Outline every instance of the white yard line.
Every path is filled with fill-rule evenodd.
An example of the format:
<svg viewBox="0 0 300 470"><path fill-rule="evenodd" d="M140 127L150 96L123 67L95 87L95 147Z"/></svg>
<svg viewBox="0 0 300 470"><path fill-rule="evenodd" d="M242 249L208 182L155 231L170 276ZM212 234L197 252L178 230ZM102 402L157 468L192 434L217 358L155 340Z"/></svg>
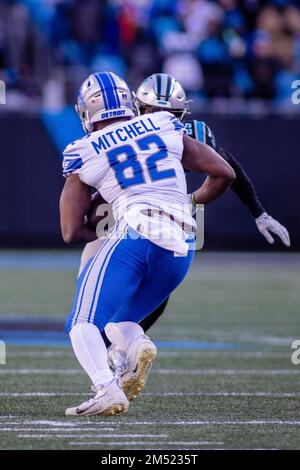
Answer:
<svg viewBox="0 0 300 470"><path fill-rule="evenodd" d="M180 396L187 397L191 396L208 397L259 397L280 398L295 398L300 397L300 393L296 393L264 392L186 392L188 393L182 392L143 392L142 395L147 396Z"/></svg>
<svg viewBox="0 0 300 470"><path fill-rule="evenodd" d="M153 369L152 374L179 375L255 375L264 375L268 376L285 375L300 375L300 370L296 369L256 369L258 370L250 369L185 369L163 369ZM12 369L0 368L0 375L10 374L21 375L70 375L83 374L84 372L79 369L35 369L37 368L29 369Z"/></svg>
<svg viewBox="0 0 300 470"><path fill-rule="evenodd" d="M10 374L29 375L71 375L82 374L83 372L82 370L78 369L48 369L30 368L10 369L3 367L4 368L0 368L0 375Z"/></svg>
<svg viewBox="0 0 300 470"><path fill-rule="evenodd" d="M23 392L25 393L19 392L0 392L0 397L25 397L23 398L30 397L53 397L74 396L80 396L82 397L87 396L91 396L91 393L85 393L69 392L71 393L65 392Z"/></svg>
<svg viewBox="0 0 300 470"><path fill-rule="evenodd" d="M28 351L8 351L7 354L8 357L18 357L16 358L22 357L43 358L43 359L48 358L50 359L55 358L59 358L64 357L73 358L74 354L68 350L64 351L34 351L30 350Z"/></svg>
<svg viewBox="0 0 300 470"><path fill-rule="evenodd" d="M289 359L291 354L288 352L284 353L278 352L251 352L229 351L222 351L224 350L216 351L205 351L198 349L200 350L181 350L171 351L159 350L158 357L164 357L169 358L176 357L183 357L185 358L190 357L221 358L225 358L230 357L234 358L259 359L272 359L276 358Z"/></svg>
<svg viewBox="0 0 300 470"><path fill-rule="evenodd" d="M99 430L100 425L120 427L120 425L127 426L158 426L156 425L165 426L175 426L179 425L188 426L200 426L223 425L245 426L252 425L260 426L269 425L296 426L300 426L300 420L290 421L292 420L210 420L212 421L207 420L187 421L183 420L179 421L122 421L124 422L116 421L100 421L100 420L93 423L88 422L76 423L65 423L66 429L63 425L55 427L32 428L32 427L1 427L0 431L11 431L18 432L22 431L43 432L59 432L63 430L68 432L77 431L92 431ZM116 428L104 427L100 430L116 431ZM77 427L78 424L85 425L95 424L93 427ZM33 426L35 421L26 421L26 424ZM11 425L16 424L22 426L22 422L10 422Z"/></svg>
<svg viewBox="0 0 300 470"><path fill-rule="evenodd" d="M161 350L159 350L159 357L191 357L196 356L218 358L222 357L247 358L259 359L270 358L281 358L285 359L290 357L290 352L282 353L277 351L273 352L267 351L254 352L246 351L207 351L199 349L200 350ZM27 357L49 359L65 357L63 358L74 358L74 353L67 351L12 351L7 353L7 357Z"/></svg>
<svg viewBox="0 0 300 470"><path fill-rule="evenodd" d="M109 446L123 446L121 445L128 446L135 445L139 446L152 445L154 446L157 445L157 442L143 441L145 442L135 441L119 441L107 442L95 441L79 442L68 442L72 446L104 446L102 445ZM215 445L223 445L225 442L219 442L197 441L172 441L168 442L163 442L164 445L172 446L176 445L177 446L182 446Z"/></svg>
<svg viewBox="0 0 300 470"><path fill-rule="evenodd" d="M58 427L60 426L64 427L67 426L71 427L78 426L84 426L88 424L93 424L88 420L84 421L80 421L76 420L72 421L68 420L61 421L49 420L26 420L25 419L24 424L50 426L54 426Z"/></svg>
<svg viewBox="0 0 300 470"><path fill-rule="evenodd" d="M166 434L160 434L156 435L150 434L98 434L92 433L94 434L86 434L82 435L76 434L19 434L18 437L23 438L79 438L94 438L92 439L99 438L103 439L112 438L153 438L166 438L170 436Z"/></svg>
<svg viewBox="0 0 300 470"><path fill-rule="evenodd" d="M65 430L66 431L77 431L80 433L84 431L92 431L99 430L96 425L95 427L83 428L70 427L66 428L65 429L61 427L59 428L42 428L20 427L2 427L0 428L0 432L19 432L23 431L30 432L30 431L35 432L42 431L40 432L55 433L60 432ZM107 427L109 428L101 428L101 431L117 431L113 428ZM15 423L20 426L21 423Z"/></svg>
<svg viewBox="0 0 300 470"><path fill-rule="evenodd" d="M225 425L277 425L300 426L300 420L296 421L286 420L235 420L213 421L206 420L188 421L183 420L179 421L125 421L121 423L102 421L97 421L98 425L105 424L107 425L120 424L128 426L132 425L133 426L139 425L146 426L154 425L167 426L187 425L196 426Z"/></svg>
<svg viewBox="0 0 300 470"><path fill-rule="evenodd" d="M260 359L269 358L281 358L285 359L290 357L290 352L285 353L276 351L272 352L268 351L226 351L222 350L218 351L196 350L192 350L178 349L174 350L170 349L171 350L159 349L159 357L191 357L195 356L208 357L223 357L246 358ZM54 351L49 350L45 351L7 351L7 357L27 357L49 359L65 357L63 358L73 358L74 354L70 351Z"/></svg>
<svg viewBox="0 0 300 470"><path fill-rule="evenodd" d="M151 396L170 397L168 396L189 397L196 396L203 397L258 397L281 398L296 398L300 397L300 392L291 393L289 392L228 392L204 392L198 391L200 392L142 392L141 396ZM24 398L37 397L61 397L68 396L72 397L75 396L86 397L91 395L90 393L64 392L39 392L0 392L0 397L7 397L14 398L20 397Z"/></svg>
<svg viewBox="0 0 300 470"><path fill-rule="evenodd" d="M252 375L257 376L261 375L264 376L288 375L300 375L300 370L294 369L276 369L271 370L259 369L255 370L251 369L200 369L196 370L182 369L154 369L151 374L161 374L170 375L174 374L179 375L225 375L234 375L238 376L243 375Z"/></svg>

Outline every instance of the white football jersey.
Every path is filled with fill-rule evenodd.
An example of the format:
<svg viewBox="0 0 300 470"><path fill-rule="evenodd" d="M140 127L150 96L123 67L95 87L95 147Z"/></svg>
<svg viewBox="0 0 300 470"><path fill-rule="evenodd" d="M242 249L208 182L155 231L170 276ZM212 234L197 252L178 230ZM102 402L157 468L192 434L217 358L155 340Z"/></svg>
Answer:
<svg viewBox="0 0 300 470"><path fill-rule="evenodd" d="M195 222L190 213L187 195L186 179L181 162L183 150L183 140L184 126L175 116L168 112L162 111L136 117L131 120L114 123L101 130L92 133L68 145L63 154L63 172L64 176L76 173L84 183L98 190L102 197L112 206L115 220L118 220L124 216L129 207L136 206L151 208L159 208L190 226L195 227Z"/></svg>

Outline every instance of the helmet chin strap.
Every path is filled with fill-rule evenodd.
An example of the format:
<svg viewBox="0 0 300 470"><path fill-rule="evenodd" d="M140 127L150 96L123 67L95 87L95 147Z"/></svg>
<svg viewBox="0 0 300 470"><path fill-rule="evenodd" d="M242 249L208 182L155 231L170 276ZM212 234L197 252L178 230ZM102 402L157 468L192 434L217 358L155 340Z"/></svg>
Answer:
<svg viewBox="0 0 300 470"><path fill-rule="evenodd" d="M132 91L133 97L133 106L134 112L137 116L141 114L140 111L140 107L141 103L134 92L135 91Z"/></svg>
<svg viewBox="0 0 300 470"><path fill-rule="evenodd" d="M93 132L94 125L90 122L89 115L88 111L86 109L85 113L86 115L85 117L83 126L86 133L88 134L92 132Z"/></svg>

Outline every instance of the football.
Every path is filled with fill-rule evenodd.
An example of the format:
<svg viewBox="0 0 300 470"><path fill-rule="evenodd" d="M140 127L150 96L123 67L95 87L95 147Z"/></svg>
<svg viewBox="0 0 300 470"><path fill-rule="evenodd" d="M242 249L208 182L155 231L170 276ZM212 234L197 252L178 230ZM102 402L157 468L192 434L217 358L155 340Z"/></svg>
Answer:
<svg viewBox="0 0 300 470"><path fill-rule="evenodd" d="M96 229L98 223L102 220L109 215L109 207L104 207L108 205L107 203L97 191L97 192L93 194L90 207L89 210L86 215L86 225L90 228L94 230ZM103 210L99 209L103 204Z"/></svg>

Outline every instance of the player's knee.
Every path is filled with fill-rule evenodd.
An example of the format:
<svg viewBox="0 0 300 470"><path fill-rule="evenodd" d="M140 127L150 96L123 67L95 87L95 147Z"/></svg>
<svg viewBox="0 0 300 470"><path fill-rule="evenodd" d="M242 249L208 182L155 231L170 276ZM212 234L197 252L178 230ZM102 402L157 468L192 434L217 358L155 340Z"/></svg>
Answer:
<svg viewBox="0 0 300 470"><path fill-rule="evenodd" d="M90 320L88 315L85 315L83 314L75 316L74 312L71 312L71 313L67 319L66 323L65 324L65 332L68 334L70 334L70 332L75 325L81 323L92 323L96 324L95 322Z"/></svg>

